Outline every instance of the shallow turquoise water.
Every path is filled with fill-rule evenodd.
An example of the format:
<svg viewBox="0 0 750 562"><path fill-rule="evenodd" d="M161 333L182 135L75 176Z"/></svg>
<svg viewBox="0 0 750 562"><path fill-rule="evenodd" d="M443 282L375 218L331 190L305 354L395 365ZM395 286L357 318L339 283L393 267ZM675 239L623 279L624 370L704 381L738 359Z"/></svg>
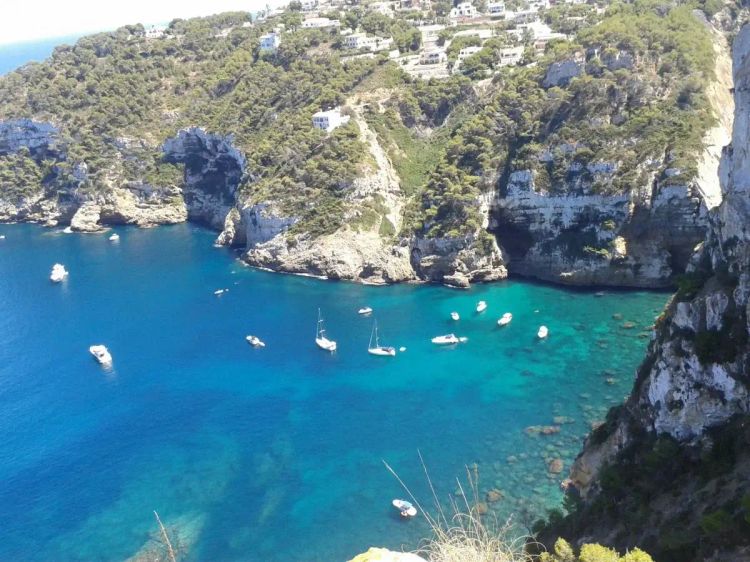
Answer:
<svg viewBox="0 0 750 562"><path fill-rule="evenodd" d="M212 247L213 234L187 225L149 230L121 229L119 244L108 243L106 235L68 235L27 225L0 226L0 346L0 560L122 560L139 552L155 529L152 510L156 509L167 525L178 528L190 560L344 560L372 545L413 548L426 532L422 520L401 521L389 501L405 494L381 462L386 459L426 505L430 495L416 451L421 450L441 500L452 494L467 465L477 463L481 491L497 486L506 496L491 506L502 519L525 504L536 512L559 502L559 476L548 477L546 459L560 456L568 467L589 427L626 394L647 343L645 332L668 298L664 293L609 292L604 296L515 281L458 291L434 286L369 287L260 272L243 267L229 251ZM383 344L408 347L395 358L376 358L365 353L372 322L355 314L366 303L374 308ZM325 311L330 336L339 342L334 356L317 349L313 342L318 305ZM105 373L86 352L92 343L106 343L115 358L113 373ZM524 427L551 424L555 415L574 419L553 436L528 436ZM470 341L453 349L436 348L428 339L453 330ZM59 260L71 273L62 286L48 282L49 269ZM268 347L255 351L243 341L248 332L262 336ZM498 329L495 320L506 310L515 314L510 327ZM548 341L535 341L539 324L550 326ZM479 298L490 304L483 316L472 313ZM448 319L452 309L463 315L457 324ZM219 298L212 291L226 287L231 291Z"/></svg>

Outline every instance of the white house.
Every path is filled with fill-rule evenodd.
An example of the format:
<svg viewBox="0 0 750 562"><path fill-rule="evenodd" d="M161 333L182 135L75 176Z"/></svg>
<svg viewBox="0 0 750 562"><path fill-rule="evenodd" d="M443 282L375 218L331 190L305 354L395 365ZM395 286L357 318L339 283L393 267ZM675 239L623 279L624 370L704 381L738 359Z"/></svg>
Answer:
<svg viewBox="0 0 750 562"><path fill-rule="evenodd" d="M461 49L458 55L457 60L462 60L482 50L482 46L469 46Z"/></svg>
<svg viewBox="0 0 750 562"><path fill-rule="evenodd" d="M420 31L422 39L422 44L425 45L432 43L436 43L439 37L439 33L443 30L446 29L446 25L436 24L428 25L419 26L418 29Z"/></svg>
<svg viewBox="0 0 750 562"><path fill-rule="evenodd" d="M316 9L318 5L318 0L300 0L301 7L302 11L307 12L308 12L312 11Z"/></svg>
<svg viewBox="0 0 750 562"><path fill-rule="evenodd" d="M369 5L365 8L369 11L390 17L393 17L394 13L392 5L390 2L376 2Z"/></svg>
<svg viewBox="0 0 750 562"><path fill-rule="evenodd" d="M505 3L501 1L499 2L492 2L488 3L487 8L487 14L495 17L504 15L505 11Z"/></svg>
<svg viewBox="0 0 750 562"><path fill-rule="evenodd" d="M275 52L281 44L281 39L279 34L275 32L271 32L263 35L260 38L260 51L266 51Z"/></svg>
<svg viewBox="0 0 750 562"><path fill-rule="evenodd" d="M454 37L477 37L483 40L490 39L493 35L493 29L473 28L457 31L454 35Z"/></svg>
<svg viewBox="0 0 750 562"><path fill-rule="evenodd" d="M145 30L145 38L150 39L162 38L165 34L166 26L152 26Z"/></svg>
<svg viewBox="0 0 750 562"><path fill-rule="evenodd" d="M499 51L499 66L507 66L517 64L520 62L523 56L524 50L524 46L518 46L516 47L504 48Z"/></svg>
<svg viewBox="0 0 750 562"><path fill-rule="evenodd" d="M312 119L314 127L329 132L340 126L345 124L349 121L350 117L341 115L341 107L337 107L331 110L315 112Z"/></svg>
<svg viewBox="0 0 750 562"><path fill-rule="evenodd" d="M447 61L447 56L445 50L441 49L432 49L423 52L420 58L420 64L426 65L433 64L438 64L443 63Z"/></svg>
<svg viewBox="0 0 750 562"><path fill-rule="evenodd" d="M302 23L302 28L318 28L322 29L327 28L337 28L341 25L339 20L333 20L328 18L322 17L314 17L305 19Z"/></svg>
<svg viewBox="0 0 750 562"><path fill-rule="evenodd" d="M345 37L343 43L344 47L348 49L365 49L373 51L377 51L390 49L393 43L393 39L389 38L383 38L375 36L369 36L364 33L354 33Z"/></svg>
<svg viewBox="0 0 750 562"><path fill-rule="evenodd" d="M454 19L459 18L475 18L477 15L477 11L475 7L469 2L463 2L452 8L449 17Z"/></svg>

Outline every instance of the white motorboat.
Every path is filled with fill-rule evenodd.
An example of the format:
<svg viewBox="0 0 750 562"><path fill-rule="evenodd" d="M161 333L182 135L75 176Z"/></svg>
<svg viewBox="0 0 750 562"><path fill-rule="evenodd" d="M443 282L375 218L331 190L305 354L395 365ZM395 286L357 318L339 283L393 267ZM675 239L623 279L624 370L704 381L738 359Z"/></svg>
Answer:
<svg viewBox="0 0 750 562"><path fill-rule="evenodd" d="M547 327L545 326L540 326L539 330L538 328L537 336L539 339L543 339L547 337L549 331Z"/></svg>
<svg viewBox="0 0 750 562"><path fill-rule="evenodd" d="M61 282L68 276L68 272L62 264L57 263L53 265L50 276L50 280L55 283Z"/></svg>
<svg viewBox="0 0 750 562"><path fill-rule="evenodd" d="M358 310L358 314L363 315L368 315L372 313L373 311L374 310L370 307L363 307Z"/></svg>
<svg viewBox="0 0 750 562"><path fill-rule="evenodd" d="M320 309L318 309L318 319L315 342L317 346L326 351L333 352L336 350L337 346L336 342L327 338L325 334L324 321L321 315Z"/></svg>
<svg viewBox="0 0 750 562"><path fill-rule="evenodd" d="M476 307L476 312L479 313L483 312L487 309L487 305L486 301L479 301Z"/></svg>
<svg viewBox="0 0 750 562"><path fill-rule="evenodd" d="M509 324L512 320L512 314L510 313L504 313L501 318L497 322L499 326L505 326Z"/></svg>
<svg viewBox="0 0 750 562"><path fill-rule="evenodd" d="M399 348L399 351L402 352L402 353L407 351L407 348L404 346L403 346Z"/></svg>
<svg viewBox="0 0 750 562"><path fill-rule="evenodd" d="M392 505L398 509L402 517L413 517L417 515L417 509L409 502L405 500L397 499L393 499Z"/></svg>
<svg viewBox="0 0 750 562"><path fill-rule="evenodd" d="M5 240L6 236L4 235L0 235L0 240Z"/></svg>
<svg viewBox="0 0 750 562"><path fill-rule="evenodd" d="M103 345L93 345L88 349L92 355L99 363L103 365L108 366L112 364L112 357L107 348Z"/></svg>
<svg viewBox="0 0 750 562"><path fill-rule="evenodd" d="M368 353L379 356L396 356L396 350L394 347L384 346L379 345L379 339L377 327L377 322L375 322L373 326L373 331L371 332L371 336L370 341L368 345ZM373 347L373 338L375 344Z"/></svg>
<svg viewBox="0 0 750 562"><path fill-rule="evenodd" d="M431 339L432 343L439 345L451 345L459 343L462 340L455 335L451 333L446 335L438 336Z"/></svg>
<svg viewBox="0 0 750 562"><path fill-rule="evenodd" d="M460 319L459 313L454 311L450 313L450 316L452 320L457 321Z"/></svg>
<svg viewBox="0 0 750 562"><path fill-rule="evenodd" d="M108 240L113 242L118 241L119 241L120 238L118 234L117 233L113 233L113 234L109 236Z"/></svg>
<svg viewBox="0 0 750 562"><path fill-rule="evenodd" d="M254 347L265 347L265 343L256 336L252 335L248 335L247 337L246 335L246 341L251 345Z"/></svg>
<svg viewBox="0 0 750 562"><path fill-rule="evenodd" d="M229 291L229 289L220 289L215 291L214 290L214 295L219 296L220 296Z"/></svg>

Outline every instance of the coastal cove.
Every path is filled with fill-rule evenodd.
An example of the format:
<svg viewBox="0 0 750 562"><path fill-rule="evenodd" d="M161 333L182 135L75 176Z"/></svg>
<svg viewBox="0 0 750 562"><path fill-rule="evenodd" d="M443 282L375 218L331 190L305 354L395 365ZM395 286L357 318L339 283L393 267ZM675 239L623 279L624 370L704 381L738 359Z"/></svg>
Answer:
<svg viewBox="0 0 750 562"><path fill-rule="evenodd" d="M389 502L405 494L381 462L388 461L424 505L432 504L418 455L421 450L440 498L445 501L475 462L481 495L494 488L504 497L488 506L501 519L525 509L536 517L561 502L559 485L592 426L627 395L650 338L649 328L669 297L663 292L607 290L604 295L515 280L457 290L435 285L368 286L269 273L245 267L231 250L212 246L216 234L188 223L155 229L117 228L119 243L108 242L108 234L68 234L35 225L0 225L0 232L0 400L0 518L4 532L0 560L121 560L138 555L155 529L152 510L157 510L167 527L177 528L189 560L345 560L373 545L412 550L429 531L421 519L402 521ZM374 318L379 323L381 343L407 349L393 358L373 357L366 350ZM335 355L318 350L313 343L318 306L323 310L329 335L339 343ZM113 371L105 371L88 355L88 346L103 342L114 355ZM454 348L437 348L429 339L452 331L469 341ZM49 283L49 270L56 261L65 264L70 277L59 286ZM267 347L255 350L243 340L248 333L262 337ZM505 311L514 313L511 325L499 329L495 322ZM549 339L539 342L534 335L541 324L549 326ZM375 310L371 317L357 316L357 309L368 304ZM490 305L481 316L473 311L479 299ZM455 309L462 317L457 323L448 317Z"/></svg>

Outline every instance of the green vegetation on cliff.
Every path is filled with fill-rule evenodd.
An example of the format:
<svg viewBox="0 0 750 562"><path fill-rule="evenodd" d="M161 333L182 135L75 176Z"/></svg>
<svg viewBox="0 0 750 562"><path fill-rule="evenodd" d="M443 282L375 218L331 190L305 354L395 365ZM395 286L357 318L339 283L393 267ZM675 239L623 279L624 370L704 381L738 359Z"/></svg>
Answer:
<svg viewBox="0 0 750 562"><path fill-rule="evenodd" d="M713 118L704 89L713 72L711 35L687 5L649 0L614 4L603 15L589 6L558 6L542 14L553 28L576 34L568 41L554 41L536 56L529 34L509 35L513 23L505 23L451 78L424 80L409 77L384 55L350 58L339 30L303 29L298 5L279 17L250 25L250 14L240 12L172 22L162 38L147 38L140 24L80 39L74 46L59 46L48 61L28 65L0 79L0 120L28 117L58 125L65 159L57 162L57 174L85 161L84 192L104 192L113 186L145 183L158 188L180 184L179 168L163 162L161 144L183 128L198 127L227 139L247 157L239 193L250 202L271 201L281 213L299 218L295 232L329 233L344 223L349 186L373 166L354 119L329 135L311 127L312 113L377 93L379 101L363 114L388 152L410 200L403 235L477 237L482 223L481 196L502 186L514 171L532 169L536 186L560 194L582 187L597 193L623 193L653 176L666 183L685 183L696 174L695 156ZM356 7L337 14L343 25L392 39L404 54L420 48L421 36L409 11L391 18ZM14 198L48 174L49 164L35 158L38 171L22 165L21 178L3 192ZM536 58L536 65L500 67L499 49L516 43L526 47L523 64ZM280 24L286 26L277 52L260 52L259 38ZM453 60L462 46L478 43L477 37L455 37L447 52ZM9 155L0 155L0 168L16 168ZM434 18L449 6L436 3ZM455 29L441 35L441 42L451 39Z"/></svg>

